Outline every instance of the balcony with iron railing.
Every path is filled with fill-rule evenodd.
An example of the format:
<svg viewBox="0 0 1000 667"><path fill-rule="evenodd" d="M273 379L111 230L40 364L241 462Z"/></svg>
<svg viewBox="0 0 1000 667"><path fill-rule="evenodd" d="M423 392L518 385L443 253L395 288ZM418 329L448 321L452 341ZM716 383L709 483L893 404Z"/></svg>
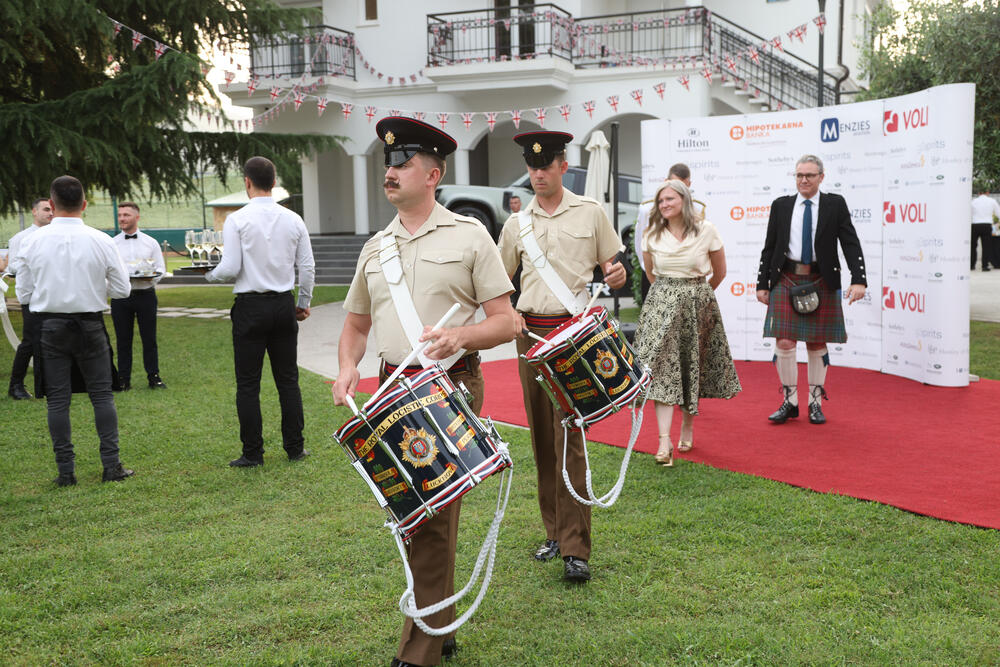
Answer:
<svg viewBox="0 0 1000 667"><path fill-rule="evenodd" d="M251 75L269 77L333 76L356 80L354 33L326 25L304 27L299 33L268 37L256 37L251 40L250 48L251 62Z"/></svg>
<svg viewBox="0 0 1000 667"><path fill-rule="evenodd" d="M792 54L775 52L767 48L768 40L700 7L649 11L575 18L553 3L537 5L432 14L427 15L428 67L443 67L465 64L533 60L544 57L563 60L575 69L592 69L642 65L706 66L737 81L747 88L792 109L816 106L817 86L817 69L807 61ZM835 77L824 73L824 104L833 104L836 98Z"/></svg>

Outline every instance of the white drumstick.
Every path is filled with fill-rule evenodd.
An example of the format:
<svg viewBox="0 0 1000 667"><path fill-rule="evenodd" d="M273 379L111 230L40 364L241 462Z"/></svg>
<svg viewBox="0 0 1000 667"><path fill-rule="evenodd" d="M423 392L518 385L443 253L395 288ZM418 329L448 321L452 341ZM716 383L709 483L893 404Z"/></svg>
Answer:
<svg viewBox="0 0 1000 667"><path fill-rule="evenodd" d="M366 403L366 406L376 399L380 395L384 392L416 357L424 351L433 341L428 340L416 348L400 363L396 369L378 389ZM460 309L460 303L455 303L439 321L434 326L431 330L436 330L444 326L451 317Z"/></svg>
<svg viewBox="0 0 1000 667"><path fill-rule="evenodd" d="M590 300L587 305L583 312L583 313L587 313L593 306L602 289L600 286L595 288Z"/></svg>
<svg viewBox="0 0 1000 667"><path fill-rule="evenodd" d="M522 333L527 336L532 338L540 342L547 343L548 341L547 339L536 334L535 334L526 328L522 329Z"/></svg>

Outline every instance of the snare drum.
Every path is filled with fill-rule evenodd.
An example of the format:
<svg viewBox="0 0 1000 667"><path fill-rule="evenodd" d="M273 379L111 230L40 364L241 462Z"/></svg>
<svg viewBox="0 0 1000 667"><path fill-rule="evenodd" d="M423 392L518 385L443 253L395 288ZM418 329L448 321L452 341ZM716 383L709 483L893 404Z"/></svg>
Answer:
<svg viewBox="0 0 1000 667"><path fill-rule="evenodd" d="M521 357L539 374L536 378L549 395L554 404L569 414L568 420L578 419L586 427L618 411L643 395L651 380L648 368L640 365L633 349L620 329L616 321L609 317L606 308L598 306L565 322Z"/></svg>
<svg viewBox="0 0 1000 667"><path fill-rule="evenodd" d="M389 514L388 526L407 542L423 523L491 475L513 465L508 452L490 419L483 421L470 409L466 388L457 389L443 368L433 366L409 378L403 378L339 429L333 436L347 451L356 470L368 484L379 503Z"/></svg>

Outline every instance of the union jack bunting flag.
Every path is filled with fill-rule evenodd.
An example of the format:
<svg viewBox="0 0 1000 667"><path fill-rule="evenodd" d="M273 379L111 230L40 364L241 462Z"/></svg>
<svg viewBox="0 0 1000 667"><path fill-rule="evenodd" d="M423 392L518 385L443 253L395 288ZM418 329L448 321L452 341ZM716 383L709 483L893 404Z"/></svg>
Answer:
<svg viewBox="0 0 1000 667"><path fill-rule="evenodd" d="M619 100L619 96L615 95L614 96L610 96L606 99L608 103L612 108L616 113L618 110Z"/></svg>
<svg viewBox="0 0 1000 667"><path fill-rule="evenodd" d="M496 123L497 112L485 112L486 120L490 132L492 132Z"/></svg>
<svg viewBox="0 0 1000 667"><path fill-rule="evenodd" d="M353 104L347 103L341 103L342 110L342 114L345 120L349 118L353 110Z"/></svg>
<svg viewBox="0 0 1000 667"><path fill-rule="evenodd" d="M513 110L510 112L512 121L514 124L516 129L519 129L519 124L521 121L521 110Z"/></svg>
<svg viewBox="0 0 1000 667"><path fill-rule="evenodd" d="M317 106L318 116L322 116L323 112L327 109L327 98L323 97L317 101Z"/></svg>

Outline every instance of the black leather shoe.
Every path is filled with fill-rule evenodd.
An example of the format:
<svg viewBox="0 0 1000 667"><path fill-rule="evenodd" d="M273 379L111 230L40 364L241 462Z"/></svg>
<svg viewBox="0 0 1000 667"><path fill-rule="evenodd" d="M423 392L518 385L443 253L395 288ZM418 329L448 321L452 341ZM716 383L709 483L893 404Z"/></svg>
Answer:
<svg viewBox="0 0 1000 667"><path fill-rule="evenodd" d="M573 556L568 556L564 558L565 565L564 568L564 579L569 581L584 582L591 579L591 572L587 561Z"/></svg>
<svg viewBox="0 0 1000 667"><path fill-rule="evenodd" d="M799 407L788 402L789 401L784 401L777 411L771 414L768 418L771 422L778 424L784 423L790 418L797 418L799 415Z"/></svg>
<svg viewBox="0 0 1000 667"><path fill-rule="evenodd" d="M547 539L536 551L533 556L535 560L544 561L548 561L558 556L560 552L558 541Z"/></svg>
<svg viewBox="0 0 1000 667"><path fill-rule="evenodd" d="M15 400L31 400L33 397L26 389L23 384L18 384L9 386L8 396Z"/></svg>
<svg viewBox="0 0 1000 667"><path fill-rule="evenodd" d="M292 455L290 454L288 457L289 461L299 461L303 460L310 455L310 451L303 449L299 453Z"/></svg>
<svg viewBox="0 0 1000 667"><path fill-rule="evenodd" d="M450 637L452 638L445 639L442 646L442 656L445 660L449 660L459 651L455 637Z"/></svg>
<svg viewBox="0 0 1000 667"><path fill-rule="evenodd" d="M241 457L229 462L229 467L235 467L246 468L259 466L263 466L263 460L255 460L249 459L242 455Z"/></svg>
<svg viewBox="0 0 1000 667"><path fill-rule="evenodd" d="M131 389L131 385L129 380L124 380L120 381L120 387L119 391L128 391Z"/></svg>
<svg viewBox="0 0 1000 667"><path fill-rule="evenodd" d="M819 402L811 402L809 406L809 421L813 424L822 424L827 423Z"/></svg>
<svg viewBox="0 0 1000 667"><path fill-rule="evenodd" d="M77 484L77 480L74 473L60 473L58 477L54 481L55 485L62 487L75 485Z"/></svg>
<svg viewBox="0 0 1000 667"><path fill-rule="evenodd" d="M150 389L166 389L167 387L157 373L148 378L148 384Z"/></svg>
<svg viewBox="0 0 1000 667"><path fill-rule="evenodd" d="M390 667L421 667L413 663L406 662L398 659L399 658L394 658L390 664Z"/></svg>
<svg viewBox="0 0 1000 667"><path fill-rule="evenodd" d="M120 463L110 468L105 468L102 477L102 482L113 482L121 481L135 474L133 470L125 469Z"/></svg>

